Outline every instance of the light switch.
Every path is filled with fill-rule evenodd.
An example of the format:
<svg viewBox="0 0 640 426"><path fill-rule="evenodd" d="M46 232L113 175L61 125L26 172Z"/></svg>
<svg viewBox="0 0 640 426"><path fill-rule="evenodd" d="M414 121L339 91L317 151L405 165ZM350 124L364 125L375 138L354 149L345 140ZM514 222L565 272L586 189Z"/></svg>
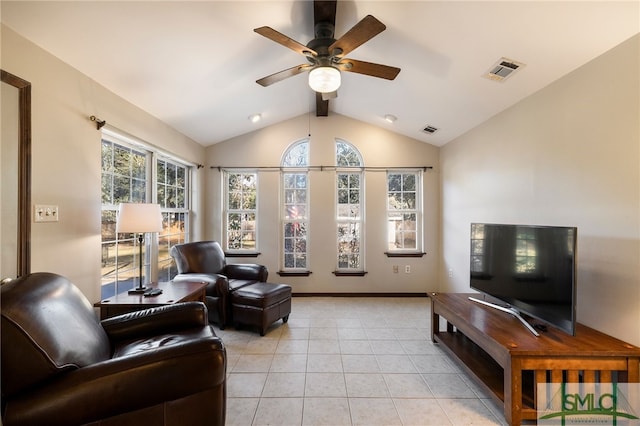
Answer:
<svg viewBox="0 0 640 426"><path fill-rule="evenodd" d="M59 219L59 211L57 205L35 205L34 210L34 222L57 222Z"/></svg>

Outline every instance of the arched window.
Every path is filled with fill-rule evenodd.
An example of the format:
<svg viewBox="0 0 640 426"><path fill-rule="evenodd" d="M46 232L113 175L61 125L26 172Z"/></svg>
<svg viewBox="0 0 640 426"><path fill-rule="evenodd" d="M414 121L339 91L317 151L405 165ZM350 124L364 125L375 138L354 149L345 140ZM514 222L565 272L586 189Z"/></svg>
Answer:
<svg viewBox="0 0 640 426"><path fill-rule="evenodd" d="M309 164L309 139L303 139L292 144L286 151L283 156L282 163L282 167L302 167L306 168Z"/></svg>
<svg viewBox="0 0 640 426"><path fill-rule="evenodd" d="M336 273L357 273L364 272L363 234L364 224L364 178L362 157L357 149L349 143L336 138L336 218L337 240L337 256Z"/></svg>
<svg viewBox="0 0 640 426"><path fill-rule="evenodd" d="M309 139L303 139L292 144L284 154L281 164L282 168L282 189L283 193L282 220L283 255L281 263L281 271L285 273L309 273L308 245L309 237L308 232L309 226L309 178L308 174L309 156Z"/></svg>

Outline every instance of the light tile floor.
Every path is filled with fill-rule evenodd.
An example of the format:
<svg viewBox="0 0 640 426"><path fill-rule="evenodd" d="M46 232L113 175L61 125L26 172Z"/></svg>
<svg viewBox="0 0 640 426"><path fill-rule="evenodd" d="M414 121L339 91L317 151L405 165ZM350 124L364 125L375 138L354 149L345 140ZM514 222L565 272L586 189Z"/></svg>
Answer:
<svg viewBox="0 0 640 426"><path fill-rule="evenodd" d="M430 306L428 298L385 298L293 297L289 323L276 322L262 338L256 330L215 329L226 345L228 358L227 425L506 425L501 409L446 355L430 339Z"/></svg>

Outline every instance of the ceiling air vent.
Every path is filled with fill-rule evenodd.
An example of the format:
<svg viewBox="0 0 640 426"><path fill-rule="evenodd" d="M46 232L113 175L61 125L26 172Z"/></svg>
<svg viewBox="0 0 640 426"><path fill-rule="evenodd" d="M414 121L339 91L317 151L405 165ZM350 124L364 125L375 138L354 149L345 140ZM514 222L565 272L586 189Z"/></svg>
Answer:
<svg viewBox="0 0 640 426"><path fill-rule="evenodd" d="M432 134L438 131L438 128L437 128L433 126L427 125L424 129L423 127L423 132L427 133L428 134Z"/></svg>
<svg viewBox="0 0 640 426"><path fill-rule="evenodd" d="M503 81L513 74L515 72L525 65L525 64L508 59L503 57L491 67L484 77L494 81Z"/></svg>

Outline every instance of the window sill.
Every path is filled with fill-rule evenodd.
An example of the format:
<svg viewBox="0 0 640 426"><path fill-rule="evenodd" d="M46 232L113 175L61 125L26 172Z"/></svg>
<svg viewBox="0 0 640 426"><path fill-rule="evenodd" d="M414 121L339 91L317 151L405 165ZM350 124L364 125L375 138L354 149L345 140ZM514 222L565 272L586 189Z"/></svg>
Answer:
<svg viewBox="0 0 640 426"><path fill-rule="evenodd" d="M225 257L249 258L254 258L259 256L262 254L259 252L225 252Z"/></svg>
<svg viewBox="0 0 640 426"><path fill-rule="evenodd" d="M417 258L422 257L427 254L423 252L385 252L385 255L390 258Z"/></svg>
<svg viewBox="0 0 640 426"><path fill-rule="evenodd" d="M333 274L337 277L359 277L364 276L368 273L365 271L333 271Z"/></svg>
<svg viewBox="0 0 640 426"><path fill-rule="evenodd" d="M279 271L276 273L280 276L287 277L299 277L308 276L313 272L309 271Z"/></svg>

